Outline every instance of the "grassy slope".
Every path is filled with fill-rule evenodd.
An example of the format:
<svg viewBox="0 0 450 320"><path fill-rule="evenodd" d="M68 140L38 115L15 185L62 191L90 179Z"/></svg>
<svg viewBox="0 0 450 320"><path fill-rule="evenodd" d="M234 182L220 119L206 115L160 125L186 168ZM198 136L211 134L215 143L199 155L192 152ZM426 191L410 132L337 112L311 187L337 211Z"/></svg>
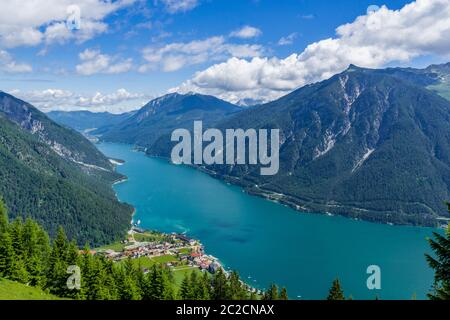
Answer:
<svg viewBox="0 0 450 320"><path fill-rule="evenodd" d="M60 300L60 298L47 293L38 288L26 286L26 285L4 279L0 279L0 300Z"/></svg>

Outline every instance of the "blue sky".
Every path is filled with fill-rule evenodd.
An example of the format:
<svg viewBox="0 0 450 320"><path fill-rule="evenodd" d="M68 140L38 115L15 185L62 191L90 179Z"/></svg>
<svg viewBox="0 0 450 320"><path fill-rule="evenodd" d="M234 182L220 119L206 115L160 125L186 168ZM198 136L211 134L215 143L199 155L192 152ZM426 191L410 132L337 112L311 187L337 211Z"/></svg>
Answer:
<svg viewBox="0 0 450 320"><path fill-rule="evenodd" d="M310 82L319 81L341 70L350 63L373 67L402 65L420 67L449 60L448 47L444 35L450 26L438 22L449 20L450 8L445 0L390 1L360 0L277 0L122 0L114 1L92 0L40 0L32 2L13 0L4 0L1 5L4 9L0 16L0 89L28 100L45 111L52 109L84 109L118 112L140 107L145 101L170 91L195 91L215 95L233 102L248 100L268 101ZM81 11L81 30L68 30L65 25L70 4L78 6ZM434 42L414 41L412 34L429 33ZM368 14L367 10L373 4L383 9ZM351 24L347 29L338 34L335 29L346 24ZM415 31L413 24L422 24L426 24ZM429 22L431 14L435 16L437 21ZM363 22L355 21L360 16L365 17ZM394 35L398 29L404 37ZM374 34L370 23L376 23Z"/></svg>

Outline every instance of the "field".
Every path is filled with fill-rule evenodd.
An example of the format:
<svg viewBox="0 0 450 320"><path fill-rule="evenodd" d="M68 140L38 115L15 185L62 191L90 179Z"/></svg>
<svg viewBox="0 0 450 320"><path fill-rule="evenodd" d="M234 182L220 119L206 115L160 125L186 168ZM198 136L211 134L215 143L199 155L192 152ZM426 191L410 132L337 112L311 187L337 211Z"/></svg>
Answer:
<svg viewBox="0 0 450 320"><path fill-rule="evenodd" d="M57 297L47 293L38 288L26 286L26 285L4 279L0 279L0 300L62 300Z"/></svg>

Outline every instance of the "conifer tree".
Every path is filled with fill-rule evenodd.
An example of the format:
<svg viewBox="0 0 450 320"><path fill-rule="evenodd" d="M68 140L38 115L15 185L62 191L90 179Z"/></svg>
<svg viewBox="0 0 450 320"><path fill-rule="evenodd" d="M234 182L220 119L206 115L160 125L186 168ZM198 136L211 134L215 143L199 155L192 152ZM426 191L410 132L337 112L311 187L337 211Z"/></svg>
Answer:
<svg viewBox="0 0 450 320"><path fill-rule="evenodd" d="M25 264L22 258L20 257L16 257L13 262L11 271L10 278L12 281L16 281L24 284L28 283L29 277Z"/></svg>
<svg viewBox="0 0 450 320"><path fill-rule="evenodd" d="M8 214L7 209L1 197L0 198L0 235L2 232L6 232L8 227Z"/></svg>
<svg viewBox="0 0 450 320"><path fill-rule="evenodd" d="M10 278L13 268L13 264L15 260L15 255L13 247L11 238L8 232L0 232L0 277Z"/></svg>
<svg viewBox="0 0 450 320"><path fill-rule="evenodd" d="M185 300L191 300L192 298L192 290L190 278L188 275L189 274L185 274L184 278L181 284L179 293L180 299Z"/></svg>
<svg viewBox="0 0 450 320"><path fill-rule="evenodd" d="M330 289L329 294L327 298L327 300L345 300L345 298L343 290L341 289L341 285L339 279L335 279L333 282L332 286Z"/></svg>
<svg viewBox="0 0 450 320"><path fill-rule="evenodd" d="M428 263L435 272L434 279L433 292L428 294L428 297L432 300L450 300L450 226L448 226L446 230L446 234L443 236L435 232L434 235L434 239L427 239L436 257L427 254L426 257ZM449 208L450 213L450 204L448 204Z"/></svg>
<svg viewBox="0 0 450 320"><path fill-rule="evenodd" d="M281 291L280 298L280 300L289 300L286 288L284 286Z"/></svg>
<svg viewBox="0 0 450 320"><path fill-rule="evenodd" d="M62 227L60 227L57 235L53 243L53 245L49 259L47 274L47 283L46 285L50 292L54 294L59 296L64 297L73 293L67 287L67 281L68 277L67 270L69 265L67 261L69 244L68 240Z"/></svg>
<svg viewBox="0 0 450 320"><path fill-rule="evenodd" d="M229 288L227 279L222 269L220 269L214 274L213 281L213 292L212 296L213 300L228 300L229 298Z"/></svg>
<svg viewBox="0 0 450 320"><path fill-rule="evenodd" d="M272 284L269 288L264 295L263 300L279 300L279 292L278 287L274 284Z"/></svg>

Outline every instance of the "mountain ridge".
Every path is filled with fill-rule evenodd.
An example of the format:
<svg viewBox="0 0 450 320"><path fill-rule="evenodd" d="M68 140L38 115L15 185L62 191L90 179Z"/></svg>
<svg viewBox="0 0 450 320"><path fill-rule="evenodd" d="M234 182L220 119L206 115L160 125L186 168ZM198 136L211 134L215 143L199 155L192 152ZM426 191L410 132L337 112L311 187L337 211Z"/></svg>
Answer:
<svg viewBox="0 0 450 320"><path fill-rule="evenodd" d="M0 176L1 180L0 193L10 210L11 218L31 216L44 226L53 237L60 225L64 226L70 238L78 238L82 245L87 242L93 245L103 244L122 238L129 226L132 210L129 205L119 203L111 187L112 182L124 177L115 172L112 163L80 134L72 130L57 125L32 106L10 95L0 94Z"/></svg>

